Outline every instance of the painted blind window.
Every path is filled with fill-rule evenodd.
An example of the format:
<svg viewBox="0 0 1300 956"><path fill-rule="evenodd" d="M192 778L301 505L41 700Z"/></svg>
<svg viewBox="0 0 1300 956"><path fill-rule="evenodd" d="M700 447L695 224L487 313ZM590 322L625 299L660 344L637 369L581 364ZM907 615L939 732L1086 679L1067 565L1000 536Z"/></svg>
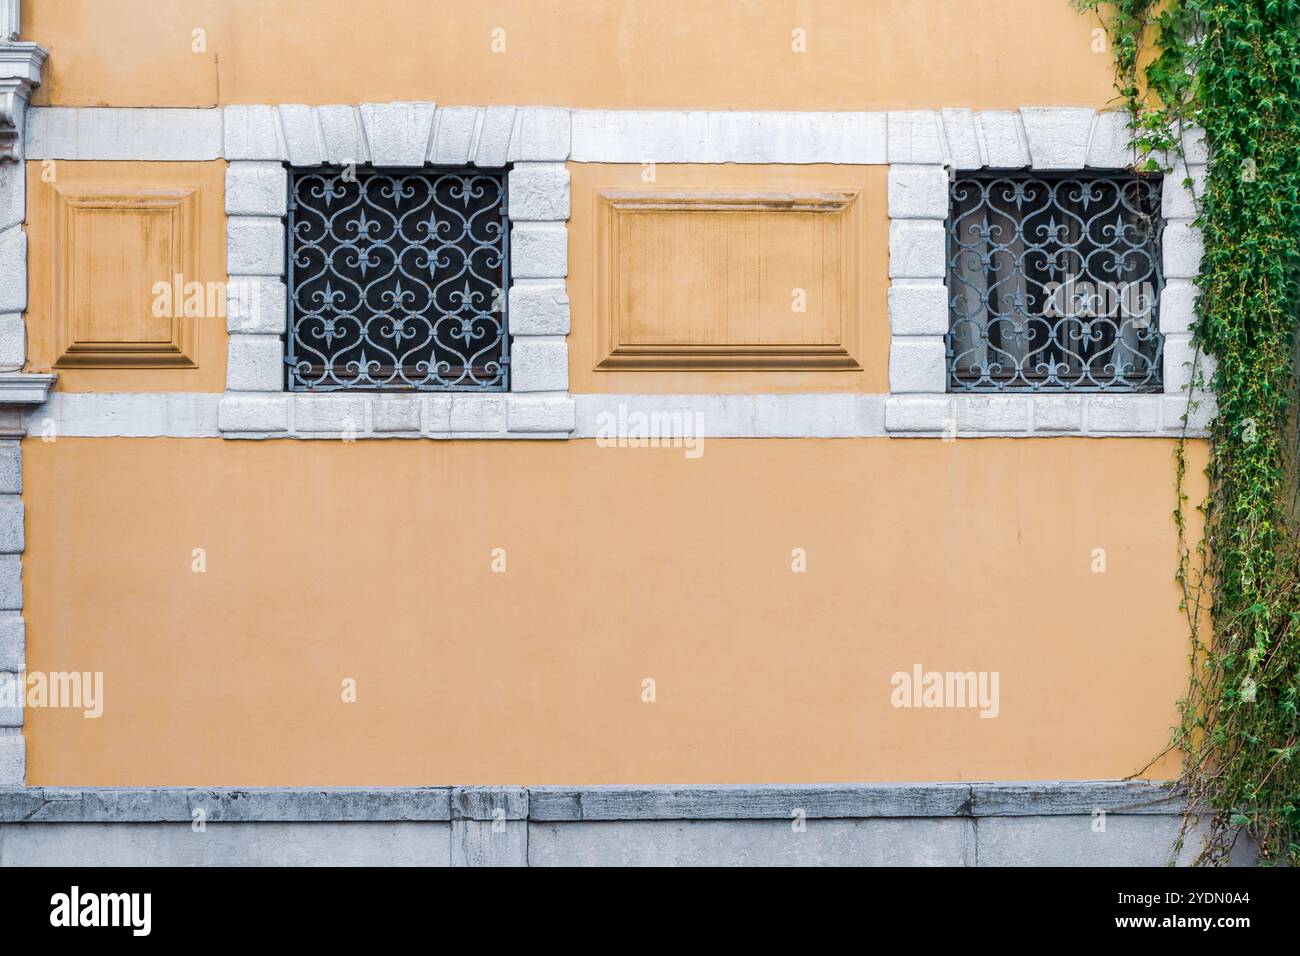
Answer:
<svg viewBox="0 0 1300 956"><path fill-rule="evenodd" d="M292 170L287 234L289 309L286 360L287 385L293 391L382 390L503 391L508 387L509 342L507 337L508 235L505 171L442 169L399 171L314 168Z"/></svg>
<svg viewBox="0 0 1300 956"><path fill-rule="evenodd" d="M949 391L1059 390L1064 391L1160 391L1162 339L1158 327L1157 304L1162 282L1160 244L1160 177L1129 173L998 173L962 174L951 184L947 242L947 278L950 320L947 347Z"/></svg>

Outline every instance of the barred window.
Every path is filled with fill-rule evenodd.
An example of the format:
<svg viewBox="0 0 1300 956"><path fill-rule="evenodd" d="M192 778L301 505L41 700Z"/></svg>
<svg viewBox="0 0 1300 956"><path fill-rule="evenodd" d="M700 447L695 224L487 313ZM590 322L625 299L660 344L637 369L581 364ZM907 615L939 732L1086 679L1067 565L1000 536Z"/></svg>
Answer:
<svg viewBox="0 0 1300 956"><path fill-rule="evenodd" d="M507 386L508 350L505 291L509 282L504 171L430 169L407 171L317 169L292 170L287 232L289 323L286 352L288 386L293 391L368 390L504 391Z"/></svg>
<svg viewBox="0 0 1300 956"><path fill-rule="evenodd" d="M949 391L1058 390L1083 391L1160 391L1162 341L1155 312L1162 282L1160 246L1160 177L1130 173L1091 173L963 173L951 184L947 242L947 276L950 322L947 340Z"/></svg>

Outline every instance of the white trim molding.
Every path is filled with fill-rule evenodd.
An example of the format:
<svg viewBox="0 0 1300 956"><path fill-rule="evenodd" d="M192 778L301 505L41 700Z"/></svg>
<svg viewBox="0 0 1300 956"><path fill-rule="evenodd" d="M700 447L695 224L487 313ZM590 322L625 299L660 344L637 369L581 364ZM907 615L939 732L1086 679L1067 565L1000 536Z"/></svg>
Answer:
<svg viewBox="0 0 1300 956"><path fill-rule="evenodd" d="M351 394L352 404L320 403L325 396L271 394L242 397L235 403L222 393L93 393L53 392L46 403L25 413L24 426L29 432L72 437L150 437L215 438L230 430L248 437L441 439L497 438L714 438L1049 437L1173 437L1182 433L1186 402L1181 396L1027 395L888 395L876 393L692 394L578 394L560 399L496 394ZM1209 409L1196 409L1186 431L1192 438L1205 436Z"/></svg>
<svg viewBox="0 0 1300 956"><path fill-rule="evenodd" d="M346 106L233 106L223 109L224 152L229 160L226 179L227 263L229 277L227 391L218 409L217 428L231 438L341 438L394 437L533 438L568 437L575 425L574 403L568 392L568 249L570 110L509 107L438 107L429 101ZM468 164L489 169L510 165L507 181L511 282L508 298L510 347L509 393L437 393L378 395L350 392L311 395L285 392L283 358L286 317L285 258L288 181L286 167L324 164L404 167ZM97 142L75 146L100 151Z"/></svg>

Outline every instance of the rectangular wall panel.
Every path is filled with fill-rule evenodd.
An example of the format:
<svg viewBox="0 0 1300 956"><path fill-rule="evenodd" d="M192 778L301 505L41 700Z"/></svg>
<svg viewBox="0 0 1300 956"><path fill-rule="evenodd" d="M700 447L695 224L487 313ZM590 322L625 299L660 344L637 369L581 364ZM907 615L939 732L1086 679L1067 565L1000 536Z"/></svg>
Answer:
<svg viewBox="0 0 1300 956"><path fill-rule="evenodd" d="M857 369L862 310L861 197L856 190L734 191L699 189L605 190L596 195L596 301L597 369Z"/></svg>

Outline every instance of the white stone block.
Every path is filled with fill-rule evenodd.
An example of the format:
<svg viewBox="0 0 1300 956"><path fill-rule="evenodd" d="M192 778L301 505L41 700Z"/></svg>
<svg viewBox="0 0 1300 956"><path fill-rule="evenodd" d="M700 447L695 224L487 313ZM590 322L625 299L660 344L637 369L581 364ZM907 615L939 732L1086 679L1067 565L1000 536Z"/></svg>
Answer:
<svg viewBox="0 0 1300 956"><path fill-rule="evenodd" d="M570 205L570 175L564 163L537 163L521 162L515 164L509 174L508 192L509 198L509 218L514 221L561 221L569 219Z"/></svg>
<svg viewBox="0 0 1300 956"><path fill-rule="evenodd" d="M2 440L0 444L0 494L22 494L22 455L20 442L13 440Z"/></svg>
<svg viewBox="0 0 1300 956"><path fill-rule="evenodd" d="M1041 432L1080 432L1083 426L1083 400L1081 396L1067 396L1061 395L1045 396L1041 395L1032 397L1034 430Z"/></svg>
<svg viewBox="0 0 1300 956"><path fill-rule="evenodd" d="M230 217L227 221L227 266L229 275L254 276L279 276L284 273L285 239L284 225L280 219L268 217Z"/></svg>
<svg viewBox="0 0 1300 956"><path fill-rule="evenodd" d="M164 108L41 108L28 109L26 152L27 159L180 161L204 161L222 158L223 113L222 109Z"/></svg>
<svg viewBox="0 0 1300 956"><path fill-rule="evenodd" d="M326 394L294 397L294 431L300 433L324 433L358 437L366 432L366 399L342 394Z"/></svg>
<svg viewBox="0 0 1300 956"><path fill-rule="evenodd" d="M0 234L0 313L20 313L26 310L28 300L27 283L27 238L21 226L14 226Z"/></svg>
<svg viewBox="0 0 1300 956"><path fill-rule="evenodd" d="M1085 400L1085 419L1087 432L1098 434L1117 433L1126 434L1145 434L1156 433L1159 428L1161 395L1125 394L1121 395L1090 395Z"/></svg>
<svg viewBox="0 0 1300 956"><path fill-rule="evenodd" d="M26 165L23 161L0 163L0 232L25 222L26 214L26 184L25 180Z"/></svg>
<svg viewBox="0 0 1300 956"><path fill-rule="evenodd" d="M515 126L516 108L512 106L493 106L482 110L473 160L474 164L480 167L503 167L509 162L511 141Z"/></svg>
<svg viewBox="0 0 1300 956"><path fill-rule="evenodd" d="M473 107L449 107L437 109L435 116L435 129L428 160L435 165L465 165L470 162L478 124L479 110Z"/></svg>
<svg viewBox="0 0 1300 956"><path fill-rule="evenodd" d="M16 371L21 370L26 360L26 345L25 324L23 315L19 313L0 314L0 371Z"/></svg>
<svg viewBox="0 0 1300 956"><path fill-rule="evenodd" d="M888 174L888 214L891 219L929 219L944 220L948 217L949 194L949 181L947 171L941 166L891 165Z"/></svg>
<svg viewBox="0 0 1300 956"><path fill-rule="evenodd" d="M452 395L427 395L422 397L423 419L423 430L430 434L445 434L451 432L451 417Z"/></svg>
<svg viewBox="0 0 1300 956"><path fill-rule="evenodd" d="M17 555L10 555L0 554L0 610L21 610L23 606L23 596L21 558Z"/></svg>
<svg viewBox="0 0 1300 956"><path fill-rule="evenodd" d="M510 379L512 392L566 391L568 387L568 348L563 339L538 339L527 337L517 337L512 342Z"/></svg>
<svg viewBox="0 0 1300 956"><path fill-rule="evenodd" d="M285 376L284 351L281 337L273 335L236 334L228 336L227 365L227 388L232 391L265 391L280 392L284 387Z"/></svg>
<svg viewBox="0 0 1300 956"><path fill-rule="evenodd" d="M1031 401L1029 396L972 395L956 396L953 401L956 417L958 435L967 432L1009 434L1017 434L1027 432L1029 428Z"/></svg>
<svg viewBox="0 0 1300 956"><path fill-rule="evenodd" d="M712 163L785 164L829 163L861 164L882 163L886 157L886 117L883 113L839 112L712 111L705 114L707 144L704 161Z"/></svg>
<svg viewBox="0 0 1300 956"><path fill-rule="evenodd" d="M534 397L511 395L507 397L507 427L510 432L573 432L576 426L576 411L573 399L566 397Z"/></svg>
<svg viewBox="0 0 1300 956"><path fill-rule="evenodd" d="M567 262L568 234L564 223L521 223L513 226L511 237L511 273L514 278L564 278L567 274Z"/></svg>
<svg viewBox="0 0 1300 956"><path fill-rule="evenodd" d="M378 433L421 432L421 407L420 396L380 396L372 399L370 409L373 430Z"/></svg>
<svg viewBox="0 0 1300 956"><path fill-rule="evenodd" d="M1203 241L1200 231L1186 223L1176 221L1167 224L1162 234L1164 271L1166 279L1183 278L1194 278L1198 275L1203 251Z"/></svg>
<svg viewBox="0 0 1300 956"><path fill-rule="evenodd" d="M1197 393L1208 391L1212 382L1215 366L1213 358L1203 351L1199 353L1192 336L1184 333L1165 335L1163 350L1163 374L1164 390L1168 395L1187 391L1193 380L1194 368L1198 382Z"/></svg>
<svg viewBox="0 0 1300 956"><path fill-rule="evenodd" d="M944 222L930 220L895 220L890 223L889 238L889 277L894 278L944 278L946 270L945 246L946 238Z"/></svg>
<svg viewBox="0 0 1300 956"><path fill-rule="evenodd" d="M1181 163L1176 164L1171 173L1165 176L1162 188L1162 214L1166 220L1185 219L1194 219L1198 214L1197 204L1204 193L1207 167L1199 165L1188 167ZM1190 179L1192 184L1190 188L1185 183Z"/></svg>
<svg viewBox="0 0 1300 956"><path fill-rule="evenodd" d="M233 333L283 334L287 329L286 301L286 288L284 283L275 278L230 276L227 287L227 331Z"/></svg>
<svg viewBox="0 0 1300 956"><path fill-rule="evenodd" d="M25 544L24 515L24 504L18 495L1 495L0 500L0 554L22 554Z"/></svg>
<svg viewBox="0 0 1300 956"><path fill-rule="evenodd" d="M0 786L15 786L20 787L25 784L25 739L21 733L0 735Z"/></svg>
<svg viewBox="0 0 1300 956"><path fill-rule="evenodd" d="M449 417L449 430L453 433L498 433L503 431L505 426L505 408L504 397L497 395L452 394ZM431 424L428 429L431 433L434 429Z"/></svg>
<svg viewBox="0 0 1300 956"><path fill-rule="evenodd" d="M15 672L25 671L25 622L20 613L11 612L0 612L0 670Z"/></svg>
<svg viewBox="0 0 1300 956"><path fill-rule="evenodd" d="M956 419L951 401L944 395L923 396L892 396L887 399L885 409L885 430L892 433L955 433Z"/></svg>
<svg viewBox="0 0 1300 956"><path fill-rule="evenodd" d="M353 163L360 165L370 162L369 151L362 133L360 119L356 108L348 105L330 105L315 108L320 128L324 155L328 163L343 166Z"/></svg>
<svg viewBox="0 0 1300 956"><path fill-rule="evenodd" d="M429 151L436 105L431 102L396 102L381 104L365 104L359 107L373 164L377 167L421 167Z"/></svg>
<svg viewBox="0 0 1300 956"><path fill-rule="evenodd" d="M1095 112L1091 109L1073 108L1022 108L1020 111L1027 143L1034 168L1047 170L1060 169L1082 169L1085 165Z"/></svg>
<svg viewBox="0 0 1300 956"><path fill-rule="evenodd" d="M948 158L954 168L960 170L975 170L981 168L984 164L979 145L979 135L973 111L966 109L945 109L940 111L941 120L948 152Z"/></svg>
<svg viewBox="0 0 1300 956"><path fill-rule="evenodd" d="M273 107L260 105L245 105L224 107L224 153L227 161L248 160L279 161L285 158L280 139L276 112Z"/></svg>
<svg viewBox="0 0 1300 956"><path fill-rule="evenodd" d="M1091 168L1112 169L1124 169L1132 166L1136 158L1136 152L1132 144L1133 131L1129 128L1130 116L1126 111L1102 111L1095 118L1087 155L1087 166Z"/></svg>
<svg viewBox="0 0 1300 956"><path fill-rule="evenodd" d="M1185 426L1188 435L1201 436L1207 433L1217 415L1217 404L1212 393L1198 391L1195 395L1190 396L1186 393L1164 396L1161 403L1161 420L1162 430L1169 434L1182 434Z"/></svg>
<svg viewBox="0 0 1300 956"><path fill-rule="evenodd" d="M324 164L325 157L315 111L312 107L295 104L287 104L278 106L279 117L289 163L294 166L306 167Z"/></svg>
<svg viewBox="0 0 1300 956"><path fill-rule="evenodd" d="M993 169L1019 169L1030 165L1030 160L1019 113L1007 111L980 111L975 117L985 165Z"/></svg>
<svg viewBox="0 0 1300 956"><path fill-rule="evenodd" d="M1180 131L1184 161L1190 165L1208 165L1210 153L1204 130L1198 127L1189 126Z"/></svg>
<svg viewBox="0 0 1300 956"><path fill-rule="evenodd" d="M641 110L578 110L573 113L571 160L583 162L614 162L637 163L662 162L703 163L710 161L709 114L701 111L690 112Z"/></svg>
<svg viewBox="0 0 1300 956"><path fill-rule="evenodd" d="M17 728L23 726L24 718L25 689L22 680L22 675L17 673L0 672L0 728Z"/></svg>
<svg viewBox="0 0 1300 956"><path fill-rule="evenodd" d="M1188 333L1196 317L1195 308L1200 289L1189 279L1169 279L1161 292L1158 317L1159 329L1165 333Z"/></svg>
<svg viewBox="0 0 1300 956"><path fill-rule="evenodd" d="M288 398L284 396L228 396L221 399L218 411L218 426L222 432L275 433L288 431Z"/></svg>
<svg viewBox="0 0 1300 956"><path fill-rule="evenodd" d="M509 148L511 161L536 162L554 161L562 162L568 159L571 145L571 119L569 109L532 107L519 110L517 135Z"/></svg>
<svg viewBox="0 0 1300 956"><path fill-rule="evenodd" d="M508 321L511 333L519 335L567 335L570 329L570 305L565 284L560 282L522 280L511 286L509 292L509 314Z"/></svg>
<svg viewBox="0 0 1300 956"><path fill-rule="evenodd" d="M887 161L892 164L899 163L941 164L946 160L938 114L932 111L890 111L887 117Z"/></svg>
<svg viewBox="0 0 1300 956"><path fill-rule="evenodd" d="M893 339L890 347L889 368L890 393L942 393L946 390L947 378L944 340L940 337L905 337Z"/></svg>
<svg viewBox="0 0 1300 956"><path fill-rule="evenodd" d="M945 285L935 282L923 282L915 283L895 282L890 285L888 292L888 309L892 334L900 336L931 335L942 335L947 333L949 326L948 291Z"/></svg>
<svg viewBox="0 0 1300 956"><path fill-rule="evenodd" d="M225 210L228 215L283 217L287 211L288 177L285 169L280 163L260 162L232 162L227 166L225 189Z"/></svg>

